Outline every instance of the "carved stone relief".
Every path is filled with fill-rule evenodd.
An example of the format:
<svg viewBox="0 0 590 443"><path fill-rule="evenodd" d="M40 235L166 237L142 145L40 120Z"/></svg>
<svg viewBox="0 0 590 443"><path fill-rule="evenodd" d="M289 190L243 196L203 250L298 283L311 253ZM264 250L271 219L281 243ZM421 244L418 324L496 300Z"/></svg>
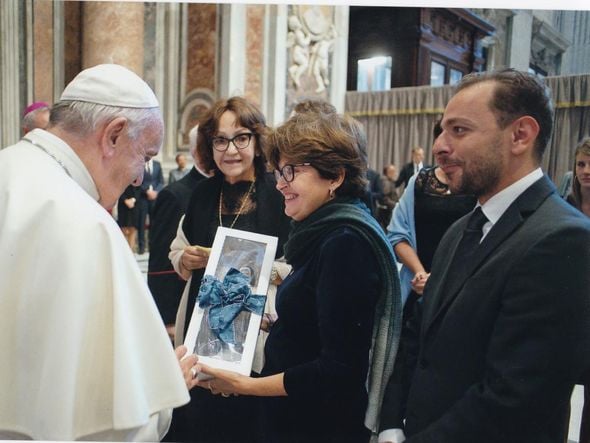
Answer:
<svg viewBox="0 0 590 443"><path fill-rule="evenodd" d="M289 10L287 43L288 51L288 106L301 96L318 96L325 99L329 98L327 88L330 83L330 56L333 51L334 44L337 34L333 19L333 8L328 6L303 6L291 6Z"/></svg>
<svg viewBox="0 0 590 443"><path fill-rule="evenodd" d="M570 44L561 34L550 25L534 16L533 22L533 26L531 38L531 50L530 57L531 63L545 71L549 75L556 75L560 74L561 64L561 54L564 53Z"/></svg>

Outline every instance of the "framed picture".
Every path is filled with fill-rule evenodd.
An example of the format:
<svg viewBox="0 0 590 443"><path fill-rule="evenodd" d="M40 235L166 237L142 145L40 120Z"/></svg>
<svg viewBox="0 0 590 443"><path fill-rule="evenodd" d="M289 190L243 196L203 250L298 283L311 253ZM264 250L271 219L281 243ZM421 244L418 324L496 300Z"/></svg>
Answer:
<svg viewBox="0 0 590 443"><path fill-rule="evenodd" d="M256 345L278 241L276 237L228 228L219 227L216 234L191 318L184 343L187 348L198 356L200 361L209 366L230 370L245 375L250 375ZM201 379L208 378L203 374L198 374Z"/></svg>

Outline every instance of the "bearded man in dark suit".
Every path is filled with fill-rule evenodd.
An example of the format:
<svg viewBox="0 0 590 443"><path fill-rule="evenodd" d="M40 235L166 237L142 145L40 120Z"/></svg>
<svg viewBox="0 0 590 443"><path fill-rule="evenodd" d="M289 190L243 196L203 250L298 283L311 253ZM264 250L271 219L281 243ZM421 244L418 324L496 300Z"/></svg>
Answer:
<svg viewBox="0 0 590 443"><path fill-rule="evenodd" d="M440 243L434 258L431 275L424 290L422 317L417 329L417 346L407 346L411 355L402 355L404 376L391 378L385 398L381 427L380 441L395 441L395 433L405 432L406 443L554 443L566 441L570 398L574 386L590 366L590 224L585 217L562 200L540 166L543 153L551 135L553 111L546 89L535 76L511 70L465 76L445 110L442 125L443 130L433 149L437 162L447 175L451 192L477 195L478 201L475 210L451 226Z"/></svg>

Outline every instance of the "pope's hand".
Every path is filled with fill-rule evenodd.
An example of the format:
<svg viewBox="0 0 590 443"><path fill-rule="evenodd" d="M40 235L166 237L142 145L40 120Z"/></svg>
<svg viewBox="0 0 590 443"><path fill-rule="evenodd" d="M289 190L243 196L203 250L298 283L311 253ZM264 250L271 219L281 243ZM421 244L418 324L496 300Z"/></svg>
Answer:
<svg viewBox="0 0 590 443"><path fill-rule="evenodd" d="M232 395L238 395L244 393L245 387L249 377L231 371L210 367L203 364L198 364L197 367L199 372L214 377L207 380L198 381L195 385L209 390L216 395L220 394L225 397Z"/></svg>
<svg viewBox="0 0 590 443"><path fill-rule="evenodd" d="M175 353L180 365L187 388L189 390L198 385L198 381L196 377L198 373L198 365L197 367L198 358L195 354L187 355L187 350L186 346L182 345L175 349Z"/></svg>

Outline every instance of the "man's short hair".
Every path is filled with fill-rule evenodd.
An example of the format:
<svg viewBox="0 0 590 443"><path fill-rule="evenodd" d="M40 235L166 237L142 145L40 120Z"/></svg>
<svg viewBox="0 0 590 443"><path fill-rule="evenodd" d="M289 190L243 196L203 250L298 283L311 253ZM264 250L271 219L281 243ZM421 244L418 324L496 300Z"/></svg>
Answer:
<svg viewBox="0 0 590 443"><path fill-rule="evenodd" d="M296 104L293 110L294 113L306 113L310 112L315 113L334 114L338 113L335 107L327 101L318 99L304 99Z"/></svg>
<svg viewBox="0 0 590 443"><path fill-rule="evenodd" d="M548 89L538 76L512 69L503 69L503 70L469 74L462 79L457 87L456 92L460 91L476 84L489 81L493 82L495 86L490 104L490 109L496 116L496 120L500 128L504 128L520 117L529 116L536 120L540 128L535 144L535 152L538 160L540 161L551 136L553 123L553 106Z"/></svg>

